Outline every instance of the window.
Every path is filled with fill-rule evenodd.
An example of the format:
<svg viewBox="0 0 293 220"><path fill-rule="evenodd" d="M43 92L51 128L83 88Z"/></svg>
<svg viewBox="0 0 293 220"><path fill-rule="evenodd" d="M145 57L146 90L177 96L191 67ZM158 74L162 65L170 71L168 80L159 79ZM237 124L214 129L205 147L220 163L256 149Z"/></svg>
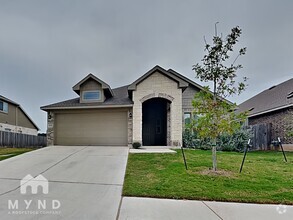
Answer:
<svg viewBox="0 0 293 220"><path fill-rule="evenodd" d="M189 113L184 113L184 117L185 125L192 123L191 122L191 113L187 112Z"/></svg>
<svg viewBox="0 0 293 220"><path fill-rule="evenodd" d="M7 113L8 113L8 103L1 101L0 102L0 111Z"/></svg>
<svg viewBox="0 0 293 220"><path fill-rule="evenodd" d="M94 91L84 91L83 94L83 100L88 101L96 101L101 100L101 94L100 90L96 90Z"/></svg>

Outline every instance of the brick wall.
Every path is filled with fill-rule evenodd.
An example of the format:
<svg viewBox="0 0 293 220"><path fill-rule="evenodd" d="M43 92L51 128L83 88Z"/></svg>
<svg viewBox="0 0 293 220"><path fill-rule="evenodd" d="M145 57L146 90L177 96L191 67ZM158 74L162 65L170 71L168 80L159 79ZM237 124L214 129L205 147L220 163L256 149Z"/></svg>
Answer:
<svg viewBox="0 0 293 220"><path fill-rule="evenodd" d="M293 144L293 137L288 135L291 132L293 132L293 108L289 108L291 109L287 109L281 110L266 114L249 118L249 125L261 124L266 123L271 123L272 125L272 135L271 133L272 140L277 140L277 137L280 137L283 143L286 144Z"/></svg>

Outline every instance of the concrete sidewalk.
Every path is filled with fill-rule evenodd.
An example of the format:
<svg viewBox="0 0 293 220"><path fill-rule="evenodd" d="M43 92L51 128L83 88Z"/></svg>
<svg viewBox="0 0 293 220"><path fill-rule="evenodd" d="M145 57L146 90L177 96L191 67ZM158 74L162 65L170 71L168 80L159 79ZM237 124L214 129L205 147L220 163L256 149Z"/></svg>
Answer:
<svg viewBox="0 0 293 220"><path fill-rule="evenodd" d="M176 220L180 219L189 220L193 220L197 219L204 220L274 220L276 219L281 220L293 220L293 206L270 205L235 203L215 202L201 201L179 200L163 199L145 198L129 197L123 197L119 218L121 220L137 220L141 219L148 220Z"/></svg>

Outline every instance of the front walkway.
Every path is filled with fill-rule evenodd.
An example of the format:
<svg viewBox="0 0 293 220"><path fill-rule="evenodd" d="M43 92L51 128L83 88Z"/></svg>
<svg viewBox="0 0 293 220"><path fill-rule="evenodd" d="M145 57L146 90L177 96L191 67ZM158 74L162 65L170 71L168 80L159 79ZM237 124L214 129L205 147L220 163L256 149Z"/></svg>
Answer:
<svg viewBox="0 0 293 220"><path fill-rule="evenodd" d="M141 219L146 220L195 220L199 219L200 220L293 220L293 206L269 205L255 204L233 203L199 201L179 200L163 199L147 198L125 197L124 196L120 210L119 220L137 220Z"/></svg>
<svg viewBox="0 0 293 220"><path fill-rule="evenodd" d="M180 149L180 147L161 146L143 146L138 149L136 149L130 148L129 153L175 153L177 152L171 149Z"/></svg>

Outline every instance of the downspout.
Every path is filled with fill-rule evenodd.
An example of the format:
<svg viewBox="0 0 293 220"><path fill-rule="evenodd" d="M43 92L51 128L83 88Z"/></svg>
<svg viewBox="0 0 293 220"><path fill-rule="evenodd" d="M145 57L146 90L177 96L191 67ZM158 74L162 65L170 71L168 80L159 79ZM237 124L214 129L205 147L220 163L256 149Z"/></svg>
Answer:
<svg viewBox="0 0 293 220"><path fill-rule="evenodd" d="M18 124L18 106L16 106L15 117L15 125L17 128Z"/></svg>
<svg viewBox="0 0 293 220"><path fill-rule="evenodd" d="M17 141L16 135L18 131L18 106L16 106L15 117L15 128L14 137L15 141L14 139L14 145L17 146L16 140Z"/></svg>

